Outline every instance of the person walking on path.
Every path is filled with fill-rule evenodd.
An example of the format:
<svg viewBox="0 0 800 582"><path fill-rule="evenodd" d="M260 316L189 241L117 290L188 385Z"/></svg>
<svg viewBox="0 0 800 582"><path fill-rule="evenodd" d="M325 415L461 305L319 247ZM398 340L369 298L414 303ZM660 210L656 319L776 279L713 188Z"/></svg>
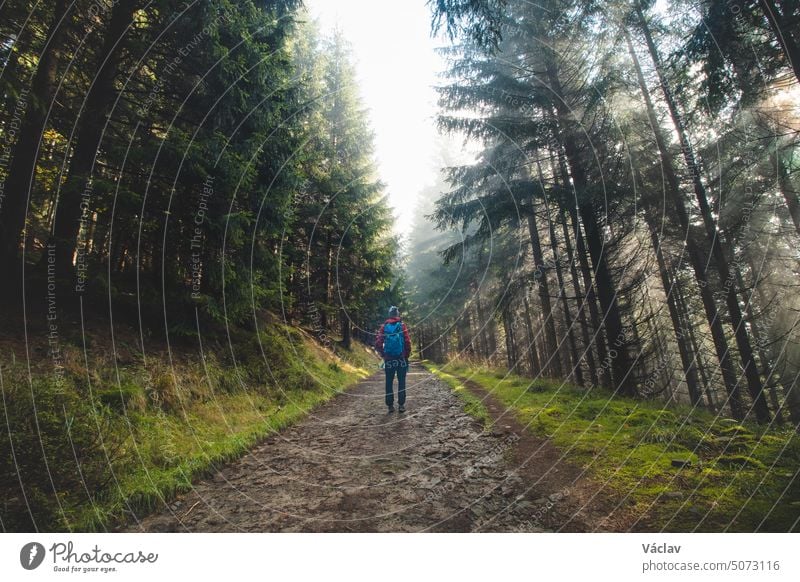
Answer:
<svg viewBox="0 0 800 582"><path fill-rule="evenodd" d="M405 381L408 368L408 362L411 352L411 342L407 326L401 319L399 309L393 305L389 310L389 317L380 328L376 339L375 348L384 360L386 404L390 413L394 413L394 404L393 381L396 374L398 382L398 404L400 413L405 412L406 390Z"/></svg>

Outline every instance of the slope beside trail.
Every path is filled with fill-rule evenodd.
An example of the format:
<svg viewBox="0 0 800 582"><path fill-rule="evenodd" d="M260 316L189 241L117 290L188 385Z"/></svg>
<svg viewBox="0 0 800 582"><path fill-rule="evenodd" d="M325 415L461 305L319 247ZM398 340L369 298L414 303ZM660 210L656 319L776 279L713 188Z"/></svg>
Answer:
<svg viewBox="0 0 800 582"><path fill-rule="evenodd" d="M127 531L266 532L493 532L588 531L625 529L625 515L604 495L595 495L598 487L546 440L534 436L501 409L489 395L482 394L495 421L489 431L464 412L462 403L449 386L415 363L407 377L407 413L387 415L383 400L383 374L376 374L311 412L303 421L265 440L242 458L224 466L157 513L142 518Z"/></svg>

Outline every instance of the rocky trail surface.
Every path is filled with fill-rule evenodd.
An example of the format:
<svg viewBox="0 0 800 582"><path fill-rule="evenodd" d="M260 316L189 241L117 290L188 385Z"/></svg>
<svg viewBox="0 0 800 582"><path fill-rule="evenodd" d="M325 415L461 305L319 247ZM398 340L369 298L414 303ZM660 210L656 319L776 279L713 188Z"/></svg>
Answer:
<svg viewBox="0 0 800 582"><path fill-rule="evenodd" d="M512 532L625 530L625 513L604 495L597 495L598 487L546 440L533 436L476 385L469 388L485 402L495 422L489 431L464 412L462 403L449 386L415 363L407 375L407 413L387 414L383 401L383 374L377 374L311 412L303 421L263 441L244 457L225 466L155 514L141 518L128 531L173 532L189 531L206 532Z"/></svg>

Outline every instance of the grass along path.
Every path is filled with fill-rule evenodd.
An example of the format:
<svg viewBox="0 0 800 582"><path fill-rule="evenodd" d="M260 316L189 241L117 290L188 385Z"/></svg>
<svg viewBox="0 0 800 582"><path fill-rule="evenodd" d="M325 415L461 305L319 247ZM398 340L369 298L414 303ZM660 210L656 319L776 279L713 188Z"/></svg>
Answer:
<svg viewBox="0 0 800 582"><path fill-rule="evenodd" d="M415 364L409 373L407 413L387 415L383 400L383 374L378 373L319 407L301 422L269 438L242 458L219 469L215 475L197 482L189 493L182 495L165 509L143 519L130 531L265 532L397 532L556 531L574 516L572 493L552 481L533 483L517 461L520 456L531 457L528 438L514 424L496 425L489 430L464 412L464 403L445 383ZM553 466L545 454L529 466L542 474ZM582 530L596 525L578 521L589 515L573 520L573 529ZM565 462L557 466L567 473Z"/></svg>
<svg viewBox="0 0 800 582"><path fill-rule="evenodd" d="M375 362L366 352L335 355L295 332L294 342L281 366L274 369L281 376L280 385L268 392L253 390L230 394L218 394L208 401L191 403L181 414L145 414L131 418L135 430L129 443L135 451L133 457L139 459L126 474L119 487L94 506L97 524L119 522L119 516L124 516L124 521L135 520L137 515L163 506L181 493L191 490L194 481L217 471L219 467L246 454L259 442L299 421L313 410L368 376ZM92 529L91 514L84 514L82 527ZM105 519L100 511L109 512L111 519Z"/></svg>
<svg viewBox="0 0 800 582"><path fill-rule="evenodd" d="M597 493L598 498L610 491L621 508L633 503L637 519L631 523L630 529L640 531L797 531L800 527L800 438L792 429L771 429L739 422L682 406L663 407L660 403L614 397L603 391L588 392L569 385L541 379L533 380L486 368L455 364L439 367L429 364L429 369L458 387L474 382L504 406L532 433L551 440L571 461L580 465L601 486ZM480 412L480 403L473 403L471 408Z"/></svg>
<svg viewBox="0 0 800 582"><path fill-rule="evenodd" d="M374 354L357 344L351 351L325 349L300 330L275 324L257 336L247 333L237 339L236 364L224 358L225 351L208 349L201 355L173 347L171 360L158 353L149 354L146 364L136 358L136 350L119 349L112 359L101 337L89 336L89 347L63 346L65 376L57 379L49 369L34 369L29 385L26 367L20 362L0 367L3 415L12 429L0 432L0 449L14 452L0 457L0 494L0 527L10 531L102 531L117 528L134 517L160 507L191 487L193 481L215 472L220 466L247 453L257 443L303 418L306 414L370 374L378 364ZM18 345L9 342L11 354Z"/></svg>

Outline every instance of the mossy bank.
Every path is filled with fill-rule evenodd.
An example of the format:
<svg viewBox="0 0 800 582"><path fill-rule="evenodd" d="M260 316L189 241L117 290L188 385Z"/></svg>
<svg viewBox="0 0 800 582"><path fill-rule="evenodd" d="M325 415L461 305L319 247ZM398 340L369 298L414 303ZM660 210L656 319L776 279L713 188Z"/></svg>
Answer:
<svg viewBox="0 0 800 582"><path fill-rule="evenodd" d="M584 467L603 488L607 488L624 503L633 504L640 517L632 529L644 531L739 531L798 531L800 524L800 437L790 428L768 428L753 424L744 424L700 410L614 396L602 390L588 391L558 381L527 378L479 366L457 363L440 366L428 363L427 367L462 393L468 380L474 382L515 413L519 421L536 434L549 438L570 459ZM485 422L485 407L470 394L465 410Z"/></svg>
<svg viewBox="0 0 800 582"><path fill-rule="evenodd" d="M239 332L229 340L208 341L198 350L169 349L144 355L120 346L113 352L108 345L69 343L60 346L58 373L47 364L30 370L12 353L0 363L4 430L0 431L0 488L3 493L0 508L0 525L4 531L100 531L113 529L129 520L131 516L158 507L191 486L192 481L248 451L259 440L301 418L305 413L368 375L377 363L368 349L357 345L350 350L321 346L307 333L275 322L258 333Z"/></svg>

